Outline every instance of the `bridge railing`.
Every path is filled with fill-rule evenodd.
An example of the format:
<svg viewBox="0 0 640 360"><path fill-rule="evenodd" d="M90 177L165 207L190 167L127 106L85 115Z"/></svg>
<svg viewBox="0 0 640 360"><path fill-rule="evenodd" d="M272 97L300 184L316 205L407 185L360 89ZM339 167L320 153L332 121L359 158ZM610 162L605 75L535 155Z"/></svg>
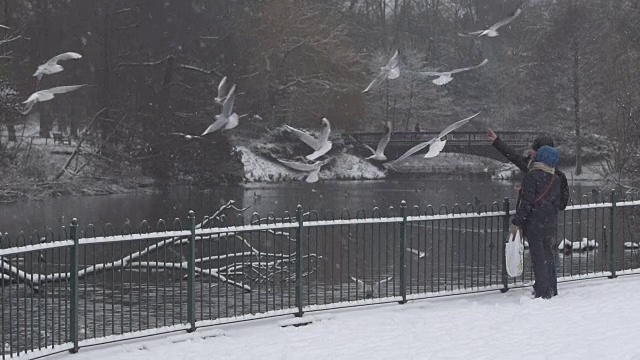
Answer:
<svg viewBox="0 0 640 360"><path fill-rule="evenodd" d="M403 201L398 208L374 209L368 213L303 211L300 206L294 214L227 218L223 216L197 220L194 213L183 221L143 223L135 233L128 224L116 230L112 225L81 227L76 220L57 234L52 231L2 238L0 251L1 287L2 359L21 354L36 356L65 351L76 351L81 347L161 333L188 331L217 324L289 314L301 316L308 312L340 307L415 300L440 296L510 289L530 285L533 277L529 257L525 251L525 271L520 278L508 278L504 269L504 245L508 235L512 204L507 200L501 203L433 208L408 207ZM559 216L558 237L564 248L556 257L556 266L560 282L638 273L640 267L638 238L640 200L618 201L613 192L610 198L592 202L584 199L570 206Z"/></svg>

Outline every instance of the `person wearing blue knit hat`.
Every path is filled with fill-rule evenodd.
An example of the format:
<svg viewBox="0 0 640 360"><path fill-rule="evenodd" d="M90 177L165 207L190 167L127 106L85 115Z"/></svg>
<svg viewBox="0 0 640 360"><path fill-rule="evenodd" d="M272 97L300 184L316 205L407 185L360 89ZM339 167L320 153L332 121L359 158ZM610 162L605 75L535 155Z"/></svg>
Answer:
<svg viewBox="0 0 640 360"><path fill-rule="evenodd" d="M560 181L556 173L556 167L560 161L559 153L555 148L545 145L536 150L535 158L523 180L521 191L521 201L517 208L512 223L515 227L513 233L521 228L523 237L527 239L529 244L529 251L531 256L535 279L534 289L535 297L550 299L554 294L553 284L554 264L553 246L557 230L557 216L559 211L560 193Z"/></svg>
<svg viewBox="0 0 640 360"><path fill-rule="evenodd" d="M489 129L487 134L487 138L491 143L493 147L497 150L522 171L527 173L536 160L537 151L543 146L548 146L553 148L555 145L554 141L550 136L544 135L540 135L535 138L532 143L529 154L525 156L521 154L501 140L496 133ZM566 175L556 167L555 174L560 181L561 187L559 206L559 210L564 210L570 201L570 192ZM558 294L556 268L554 264L553 269L552 283L554 296ZM522 198L520 191L516 205L516 209L520 205ZM553 245L554 253L554 263L555 263L557 248Z"/></svg>

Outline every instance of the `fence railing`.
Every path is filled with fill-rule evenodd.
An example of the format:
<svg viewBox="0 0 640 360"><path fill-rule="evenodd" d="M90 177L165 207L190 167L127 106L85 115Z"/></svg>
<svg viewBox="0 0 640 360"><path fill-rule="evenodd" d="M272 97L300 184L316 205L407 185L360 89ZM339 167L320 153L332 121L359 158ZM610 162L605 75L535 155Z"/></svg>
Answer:
<svg viewBox="0 0 640 360"><path fill-rule="evenodd" d="M410 300L529 286L533 277L529 257L525 251L525 271L520 278L508 278L504 269L504 245L509 232L511 211L509 199L500 204L446 208L408 207L403 201L399 208L375 209L369 213L306 212L299 206L295 214L260 216L212 216L198 221L192 211L185 222L177 219L169 225L161 220L153 226L144 221L135 234L128 224L118 230L109 225L99 228L91 225L81 228L76 220L57 234L51 231L12 238L5 234L0 242L2 350L2 359L24 354L39 356L124 339L174 331L194 331L200 327L249 319L289 314L301 316L305 313L332 308L390 302L404 303ZM560 282L639 273L640 263L637 234L640 200L617 201L613 192L609 199L572 205L559 215L558 243L566 246L556 257L556 268Z"/></svg>

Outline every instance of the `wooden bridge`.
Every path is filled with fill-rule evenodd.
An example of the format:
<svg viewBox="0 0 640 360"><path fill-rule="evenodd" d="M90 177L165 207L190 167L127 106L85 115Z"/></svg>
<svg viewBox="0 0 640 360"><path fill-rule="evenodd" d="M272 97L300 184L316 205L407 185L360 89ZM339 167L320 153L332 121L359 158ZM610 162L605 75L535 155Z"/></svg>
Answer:
<svg viewBox="0 0 640 360"><path fill-rule="evenodd" d="M502 161L507 161L497 150L495 150L488 140L486 131L471 131L467 132L453 132L442 138L448 141L443 151L444 152L462 153L487 157ZM390 160L398 157L414 146L422 142L428 141L439 134L439 132L425 131L427 132L394 132L386 149L385 153ZM524 152L529 149L534 138L540 134L540 132L532 131L498 131L496 132L503 141L518 151ZM379 141L384 134L382 133L363 132L344 134L355 144L359 143L368 145L375 149ZM425 153L428 148L420 152Z"/></svg>

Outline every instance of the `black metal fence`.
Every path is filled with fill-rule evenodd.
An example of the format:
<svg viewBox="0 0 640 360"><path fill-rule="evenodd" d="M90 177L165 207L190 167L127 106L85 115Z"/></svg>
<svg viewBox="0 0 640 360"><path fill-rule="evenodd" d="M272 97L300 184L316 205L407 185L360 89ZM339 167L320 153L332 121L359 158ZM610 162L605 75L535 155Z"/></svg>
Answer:
<svg viewBox="0 0 640 360"><path fill-rule="evenodd" d="M135 233L128 224L121 228L88 226L81 228L75 220L60 232L21 234L16 238L4 235L0 244L2 349L2 359L26 353L35 356L64 351L76 351L81 347L124 339L174 331L194 331L199 327L263 317L310 312L331 308L389 302L405 303L409 300L529 286L533 277L528 255L525 251L525 271L520 278L508 278L504 270L504 245L509 233L510 205L506 199L502 204L432 208L407 207L403 201L399 208L375 209L368 213L304 212L300 206L295 213L276 218L273 214L263 218L256 214L250 217L217 215L197 220L192 212L185 222L177 219L170 224L160 221L153 225L143 222ZM640 200L617 201L613 192L609 199L572 205L559 215L557 269L560 281L639 273L640 261L637 234Z"/></svg>

